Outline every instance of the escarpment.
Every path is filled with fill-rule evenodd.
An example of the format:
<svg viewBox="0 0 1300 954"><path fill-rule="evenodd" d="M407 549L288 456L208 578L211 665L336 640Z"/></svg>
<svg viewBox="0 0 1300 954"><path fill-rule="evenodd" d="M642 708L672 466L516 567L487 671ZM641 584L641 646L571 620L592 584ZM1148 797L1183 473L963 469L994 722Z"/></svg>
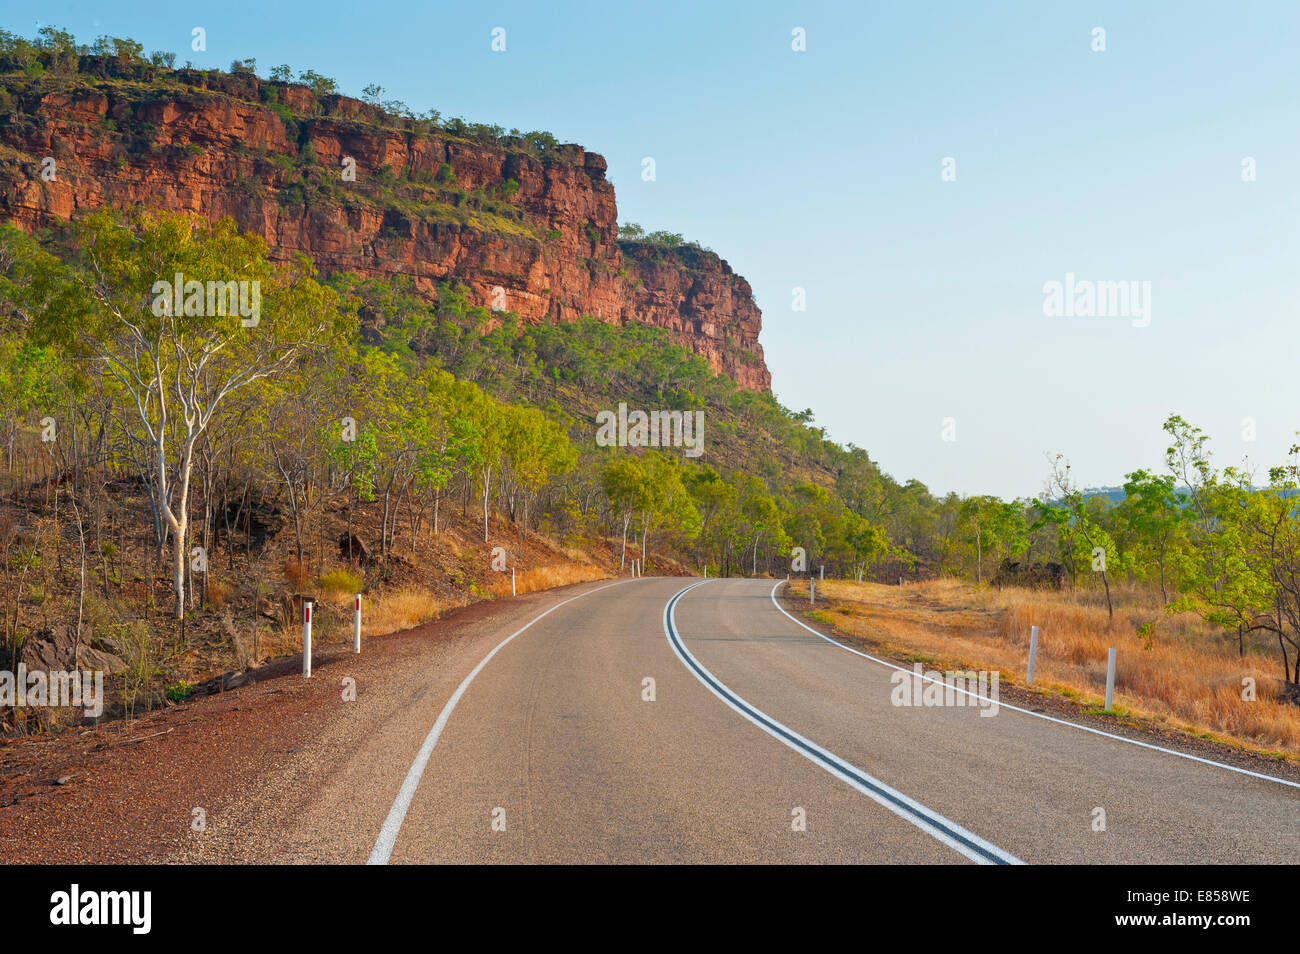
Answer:
<svg viewBox="0 0 1300 954"><path fill-rule="evenodd" d="M276 257L307 254L324 274L347 270L363 276L408 276L427 294L448 280L466 287L473 303L515 311L527 321L566 321L588 314L606 322L656 325L746 389L767 391L771 384L759 339L761 316L748 283L715 254L696 246L619 241L615 193L601 155L532 134L481 133L483 127L396 117L367 102L247 75L169 69L85 55L74 71L33 77L0 62L0 218L30 231L105 205L159 207L214 219L230 216L242 230L262 235Z"/></svg>

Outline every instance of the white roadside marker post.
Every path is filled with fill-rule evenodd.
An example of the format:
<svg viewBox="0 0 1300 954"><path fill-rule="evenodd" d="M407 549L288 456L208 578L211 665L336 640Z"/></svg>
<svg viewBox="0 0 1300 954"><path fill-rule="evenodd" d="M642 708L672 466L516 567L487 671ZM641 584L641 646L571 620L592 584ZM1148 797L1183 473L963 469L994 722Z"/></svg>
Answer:
<svg viewBox="0 0 1300 954"><path fill-rule="evenodd" d="M354 608L354 638L353 642L354 654L361 654L361 635L362 627L361 598L360 594L356 594Z"/></svg>
<svg viewBox="0 0 1300 954"><path fill-rule="evenodd" d="M1117 648L1109 648L1108 653L1107 676L1106 680L1105 711L1111 711L1113 707L1115 676L1117 652Z"/></svg>
<svg viewBox="0 0 1300 954"><path fill-rule="evenodd" d="M824 564L819 567L819 575L820 581L824 582Z"/></svg>
<svg viewBox="0 0 1300 954"><path fill-rule="evenodd" d="M514 567L512 567L512 597L517 596L516 587L516 571Z"/></svg>
<svg viewBox="0 0 1300 954"><path fill-rule="evenodd" d="M304 599L303 606L303 678L310 678L312 674L312 602Z"/></svg>
<svg viewBox="0 0 1300 954"><path fill-rule="evenodd" d="M1034 680L1037 646L1038 646L1039 626L1032 626L1031 630L1027 674L1027 685L1032 685Z"/></svg>
<svg viewBox="0 0 1300 954"><path fill-rule="evenodd" d="M816 582L810 575L810 604L815 604L815 588Z"/></svg>

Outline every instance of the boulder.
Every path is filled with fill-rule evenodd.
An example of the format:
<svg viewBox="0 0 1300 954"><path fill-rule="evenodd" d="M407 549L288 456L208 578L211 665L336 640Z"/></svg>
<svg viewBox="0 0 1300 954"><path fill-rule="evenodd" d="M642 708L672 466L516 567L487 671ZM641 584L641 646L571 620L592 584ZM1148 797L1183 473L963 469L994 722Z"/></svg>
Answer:
<svg viewBox="0 0 1300 954"><path fill-rule="evenodd" d="M340 558L359 564L369 564L373 558L372 552L358 534L345 532L340 535L338 543Z"/></svg>
<svg viewBox="0 0 1300 954"><path fill-rule="evenodd" d="M91 670L102 670L105 675L112 675L127 669L127 664L122 658L110 652L87 645L82 645L79 650L79 668Z"/></svg>

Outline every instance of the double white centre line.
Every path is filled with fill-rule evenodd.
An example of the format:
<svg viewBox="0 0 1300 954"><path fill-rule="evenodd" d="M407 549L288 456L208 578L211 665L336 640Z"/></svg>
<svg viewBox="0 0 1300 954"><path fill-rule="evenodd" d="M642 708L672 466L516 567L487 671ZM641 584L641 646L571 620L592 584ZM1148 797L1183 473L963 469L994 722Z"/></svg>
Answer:
<svg viewBox="0 0 1300 954"><path fill-rule="evenodd" d="M673 596L664 607L663 627L671 647L682 662L706 687L731 708L765 732L823 769L972 861L981 864L1024 864L1019 859L896 790L780 723L740 697L709 672L686 648L677 630L675 616L676 605L685 594L709 581L701 581L685 588Z"/></svg>

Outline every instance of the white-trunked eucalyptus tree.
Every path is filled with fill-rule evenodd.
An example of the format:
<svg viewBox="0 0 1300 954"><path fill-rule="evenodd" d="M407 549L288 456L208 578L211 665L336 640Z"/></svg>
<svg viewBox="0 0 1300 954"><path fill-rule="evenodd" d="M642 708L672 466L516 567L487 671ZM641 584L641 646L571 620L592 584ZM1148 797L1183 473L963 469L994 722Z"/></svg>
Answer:
<svg viewBox="0 0 1300 954"><path fill-rule="evenodd" d="M50 316L70 322L59 333L118 390L115 421L147 463L142 473L161 528L158 543L161 552L170 539L175 619L184 619L190 483L197 447L229 396L291 370L307 348L324 347L353 330L352 318L340 310L337 293L315 281L315 269L303 258L274 266L267 259L267 245L258 235L240 235L231 219L209 225L185 215L145 212L128 217L106 210L84 219L75 229L75 255L68 277L84 296L83 315Z"/></svg>

